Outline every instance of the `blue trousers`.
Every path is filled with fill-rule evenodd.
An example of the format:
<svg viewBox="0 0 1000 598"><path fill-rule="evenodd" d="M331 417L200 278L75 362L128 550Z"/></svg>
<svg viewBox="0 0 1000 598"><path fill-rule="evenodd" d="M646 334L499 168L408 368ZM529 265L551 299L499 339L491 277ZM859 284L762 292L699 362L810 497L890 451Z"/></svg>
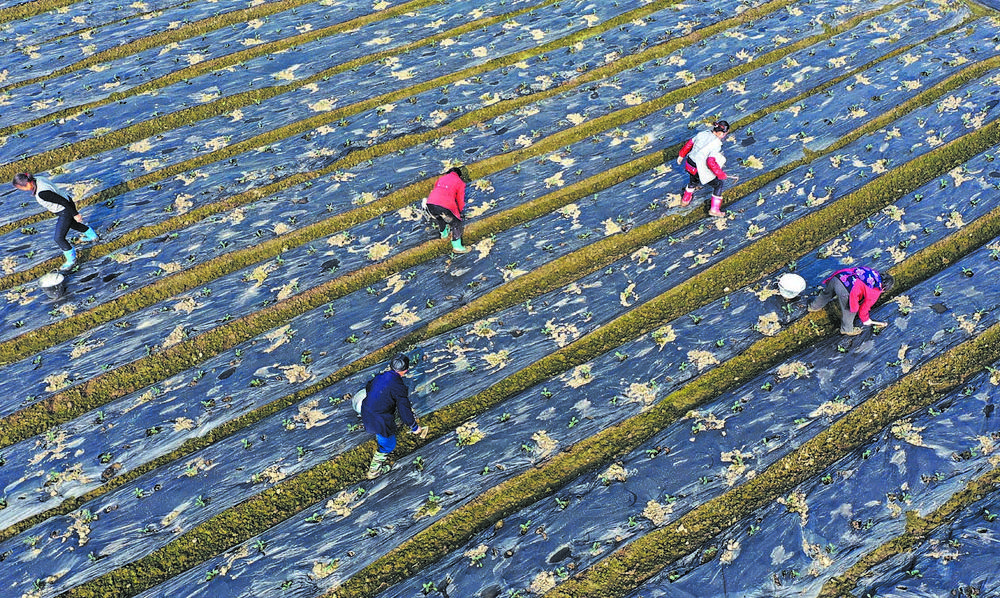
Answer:
<svg viewBox="0 0 1000 598"><path fill-rule="evenodd" d="M378 452L385 454L391 453L395 448L397 444L397 440L395 436L386 437L378 434L375 434L378 447Z"/></svg>

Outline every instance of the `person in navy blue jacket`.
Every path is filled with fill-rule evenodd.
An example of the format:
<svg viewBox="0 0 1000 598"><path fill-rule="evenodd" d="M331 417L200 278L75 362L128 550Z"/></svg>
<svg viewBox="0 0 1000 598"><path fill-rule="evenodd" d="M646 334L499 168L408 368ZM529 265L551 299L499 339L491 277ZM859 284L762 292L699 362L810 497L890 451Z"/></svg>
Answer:
<svg viewBox="0 0 1000 598"><path fill-rule="evenodd" d="M396 418L397 412L403 424L407 425L412 433L425 437L427 430L419 425L408 397L408 389L403 379L409 368L409 360L406 355L400 354L391 359L390 369L375 376L366 386L366 396L361 405L361 418L366 431L375 434L378 447L372 459L367 476L371 480L388 470L387 462L388 456L396 446Z"/></svg>

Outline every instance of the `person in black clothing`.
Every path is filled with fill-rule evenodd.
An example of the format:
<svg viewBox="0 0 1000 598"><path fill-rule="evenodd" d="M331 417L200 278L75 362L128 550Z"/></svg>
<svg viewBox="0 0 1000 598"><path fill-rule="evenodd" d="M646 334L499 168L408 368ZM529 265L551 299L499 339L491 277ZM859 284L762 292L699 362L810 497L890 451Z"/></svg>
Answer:
<svg viewBox="0 0 1000 598"><path fill-rule="evenodd" d="M69 229L81 232L85 241L97 241L99 237L96 231L82 222L82 218L77 210L73 201L52 182L42 177L36 177L28 173L20 173L14 176L12 183L19 190L31 192L39 204L47 210L58 215L54 239L57 245L63 252L65 263L59 267L61 271L68 271L73 268L77 260L76 250L66 239L66 235Z"/></svg>
<svg viewBox="0 0 1000 598"><path fill-rule="evenodd" d="M375 434L378 447L372 459L367 476L371 480L388 470L387 462L388 456L396 446L396 417L397 411L403 423L408 426L411 432L426 437L427 429L420 426L413 412L408 396L408 389L403 379L409 368L409 358L400 353L391 360L390 369L375 376L366 386L366 395L361 405L361 418L366 431Z"/></svg>

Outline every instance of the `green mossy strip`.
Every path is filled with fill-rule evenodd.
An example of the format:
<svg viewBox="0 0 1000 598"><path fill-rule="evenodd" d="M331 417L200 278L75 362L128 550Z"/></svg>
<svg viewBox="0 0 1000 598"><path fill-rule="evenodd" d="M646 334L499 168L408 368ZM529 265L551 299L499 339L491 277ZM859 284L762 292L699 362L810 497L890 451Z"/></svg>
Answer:
<svg viewBox="0 0 1000 598"><path fill-rule="evenodd" d="M127 91L111 94L106 99L75 106L0 129L0 137L22 130L142 93L260 56L310 42L323 37L357 28L373 22L396 16L428 5L442 2L442 0L411 0L402 4L317 30L262 44L218 58L177 70L170 74L137 86ZM134 40L93 54L45 75L12 83L0 88L0 94L22 87L41 85L50 80L102 63L121 59L154 48L194 38L225 27L240 24L297 8L316 0L278 0L218 14Z"/></svg>
<svg viewBox="0 0 1000 598"><path fill-rule="evenodd" d="M364 268L271 307L222 326L169 349L168 353L178 359L145 358L61 393L9 416L0 435L0 447L7 446L137 389L190 367L206 355L212 355L283 323L281 318L290 318L442 253L440 244L427 244L404 252L385 262ZM292 244L299 245L340 229L340 222L374 209L371 205L335 219L328 220L248 249L219 257L84 313L44 327L0 344L0 364L13 362L108 321L196 287L208 280L275 256ZM660 155L652 153L641 158L469 226L469 239L473 241L545 214L558 207L636 175L659 163ZM994 133L998 127L994 124L937 150L918 162L923 163L949 152L957 144L967 151L966 145L978 146L971 139ZM405 205L416 199L416 194L425 192L430 181L397 192ZM911 162L910 167L893 170L875 184L881 184L913 169ZM887 204L892 194L887 193L869 203L877 209ZM520 158L519 151L491 159L507 162ZM180 358L189 348L197 347L196 358ZM921 177L915 176L890 189L901 189ZM849 203L842 200L823 210L837 210ZM972 151L949 163L954 166L978 151ZM851 208L845 208L844 222L853 222ZM585 136L592 133L585 124L576 134ZM686 222L683 217L669 223L676 228ZM790 229L806 226L800 221L790 225ZM880 122L874 121L865 128L877 127ZM813 214L805 219L811 223L817 216ZM548 141L557 146L562 142L558 139ZM845 136L841 143L847 143L852 136Z"/></svg>
<svg viewBox="0 0 1000 598"><path fill-rule="evenodd" d="M0 180L9 179L17 172L41 172L67 162L126 145L194 122L229 113L237 109L266 100L331 76L348 67L340 65L291 83L246 91L130 125L104 135L84 140L0 166ZM677 0L657 0L647 5L625 13L595 26L532 48L491 59L480 65L445 74L419 84L388 92L366 100L319 114L275 129L251 139L229 146L227 150L239 153L284 138L304 133L312 129L385 104L404 99L410 95L459 81L480 73L513 65L519 62L600 34L605 31L674 4ZM531 7L498 17L488 18L459 27L448 33L454 36L456 31L473 30L537 8ZM222 159L221 152L212 152L212 162ZM368 63L377 55L373 54L357 60ZM386 55L394 54L398 51L386 51ZM557 0L544 0L543 5Z"/></svg>
<svg viewBox="0 0 1000 598"><path fill-rule="evenodd" d="M689 213L685 215L671 215L621 234L605 238L533 270L498 287L488 294L460 307L366 356L330 374L313 385L269 403L215 429L204 437L193 439L166 455L117 477L110 483L83 496L66 500L57 507L0 531L0 542L52 516L70 512L80 505L146 473L197 451L310 396L361 370L384 362L392 355L431 337L439 335L560 287L587 274L596 271L679 228L701 218L701 214ZM568 188L570 199L581 193ZM478 224L469 227L474 232Z"/></svg>
<svg viewBox="0 0 1000 598"><path fill-rule="evenodd" d="M616 458L637 448L688 412L709 402L728 390L739 386L821 338L832 335L839 328L839 319L824 312L805 316L775 336L762 339L740 354L667 396L649 411L629 419L570 447L544 464L495 487L451 513L355 575L333 594L336 598L362 597L400 582L468 542L473 536L506 517L550 495L587 472L605 466ZM908 289L1000 235L1000 207L954 234L922 250L891 269L898 285L882 301Z"/></svg>
<svg viewBox="0 0 1000 598"><path fill-rule="evenodd" d="M647 534L555 589L545 594L545 598L608 598L628 595L667 566L711 541L717 535L822 472L848 453L859 448L895 421L932 404L942 396L960 386L1000 357L1000 323L932 360L857 407L793 452L780 459L748 482L695 508L664 528Z"/></svg>
<svg viewBox="0 0 1000 598"><path fill-rule="evenodd" d="M863 557L843 574L827 581L816 598L855 598L851 592L857 588L857 583L864 577L868 576L875 567L895 556L911 553L928 540L934 532L942 526L952 521L959 512L992 494L1000 490L1000 467L991 470L968 484L962 490L951 496L947 502L928 515L924 517L913 511L907 512L907 525L904 533L886 542Z"/></svg>
<svg viewBox="0 0 1000 598"><path fill-rule="evenodd" d="M7 446L136 389L183 370L208 355L213 355L244 340L282 323L281 317L289 318L319 306L333 298L361 288L387 275L401 271L421 261L439 253L440 249L432 245L405 252L386 263L369 267L315 289L303 296L297 297L209 332L167 351L178 357L194 347L195 358L165 360L152 356L68 390L45 401L20 411L7 418L4 433L0 435L0 446ZM212 269L223 262L240 268L260 260L235 261L231 255L218 258L201 268L194 268L176 275L171 281L185 283L170 289L143 289L78 317L34 331L0 346L0 362L7 363L35 352L55 342L50 334L56 327L62 341L104 322L139 308L123 310L119 303L126 304L140 292L150 304L197 286L201 281L218 276ZM470 238L477 238L525 221L592 192L593 188L583 191L586 183L580 183L535 201L525 208L498 215L470 227ZM958 145L967 146L971 138L995 135L997 127L995 123L970 136L956 141L917 162L922 164L948 154ZM635 172L616 178L619 172L628 172L625 167L602 174L606 185L631 177ZM912 162L909 168L897 169L879 180L879 185L900 177L899 172L912 169ZM888 182L894 192L920 178L915 176L910 182L902 181L899 187ZM978 152L974 151L948 163L955 165ZM155 366L147 362L170 363L174 367ZM268 243L281 247L285 239L277 239ZM685 219L678 219L671 224L678 227ZM875 204L879 207L887 202L880 198ZM844 205L843 200L826 210ZM233 334L231 330L243 330L242 334ZM849 215L843 222L852 222ZM890 192L883 197L894 197Z"/></svg>
<svg viewBox="0 0 1000 598"><path fill-rule="evenodd" d="M326 37L357 29L365 25L399 15L414 9L441 2L443 0L412 0L406 4L319 29L270 42L263 43L237 52L182 68L126 90L112 93L104 98L58 110L30 120L17 123L0 129L0 136L14 134L54 120L80 116L88 111L120 101L164 88L170 85L292 48ZM454 37L513 18L558 0L543 0L540 4L495 16L481 19L390 49L377 51L337 64L309 77L284 84L261 88L247 96L238 94L204 104L208 106L234 98L245 97L256 103L332 77L340 73L437 43L449 37ZM161 43L146 43L144 37L144 44L154 48ZM238 107L249 105L245 100ZM115 48L125 54L132 52Z"/></svg>
<svg viewBox="0 0 1000 598"><path fill-rule="evenodd" d="M84 259L95 259L139 241L165 234L192 224L206 217L228 210L336 170L351 167L376 155L363 150L322 170L293 175L269 185L232 196L225 201L202 207L168 221L133 231L110 243L90 249L84 255ZM679 90L656 101L608 115L549 137L525 149L485 160L471 166L482 178L521 161L597 133L648 115L681 99ZM424 182L388 197L366 208L347 213L287 236L276 247L283 248L295 247L346 227L402 207L426 192L431 182ZM904 104L841 139L822 153L831 152L900 115L903 111L931 101L948 90L970 78L969 73L963 73ZM751 192L788 171L823 154L811 152L806 158L737 186L729 193L738 195ZM475 118L491 117L516 108L504 105L496 114L471 114L458 120L446 129L410 137L404 143L408 145L424 142L473 123ZM0 289L9 288L33 280L57 264L55 258L31 269L0 278ZM762 110L740 121L741 126L797 101L811 93L818 93L827 86L852 75L851 71L819 88L799 95L783 103ZM218 259L216 266L229 264L233 271L247 263L231 253L233 260ZM259 246L248 251L256 254L255 262L278 255ZM47 327L45 335L54 340L60 338L53 327ZM772 52L762 59L768 63L781 57ZM646 160L650 169L659 163L650 154ZM707 83L703 82L694 86L695 92L701 92ZM137 291L130 296L134 298L150 291ZM381 155L398 148L382 148ZM21 226L27 222L22 220L9 226ZM170 284L174 281L162 280L154 284ZM843 25L844 30L854 25L852 21ZM218 276L225 271L216 270ZM134 303L136 309L143 304ZM895 52L904 51L908 46Z"/></svg>
<svg viewBox="0 0 1000 598"><path fill-rule="evenodd" d="M0 421L0 447L8 446L138 389L195 366L206 359L282 324L295 317L440 255L451 249L447 242L429 242L401 252L383 262L372 264L255 312L231 321L171 347L100 375L16 412ZM471 241L494 234L550 213L560 207L642 172L642 164L627 163L522 205L471 224L465 237ZM71 338L99 324L133 311L126 294L123 298L124 308L117 303L108 303L82 315L64 320L58 328L60 338ZM5 342L0 348L0 361L8 363L34 353L51 344L53 339L47 334L56 328L55 324ZM230 268L233 254L214 259L202 266L180 272L171 279L181 286L180 291L204 286L204 281L218 276L218 268ZM604 261L622 256L621 248L613 241L601 244L600 250L610 254ZM177 287L155 289L157 302L176 295ZM674 229L682 222L696 218L690 214L686 217L670 218L660 225ZM240 267L257 262L254 258L239 261ZM280 250L283 238L268 241ZM593 261L594 253L588 253L588 260L582 267ZM137 292L148 298L148 288ZM533 282L540 279L535 275L525 280ZM545 289L552 281L540 280ZM573 271L580 272L581 266L575 265Z"/></svg>
<svg viewBox="0 0 1000 598"><path fill-rule="evenodd" d="M190 367L208 355L214 355L253 336L283 323L282 318L288 319L391 274L412 266L439 253L440 249L432 245L404 252L388 262L363 269L263 311L245 317L169 349L168 353L178 359L161 359L151 356L67 390L45 401L24 409L6 418L4 431L0 436L0 446L7 446L137 389ZM508 228L513 223L526 221L592 192L583 182L537 200L524 208L497 215L470 228L470 237L474 238ZM64 321L58 332L71 337L100 323L91 319L95 315L122 315L117 303L100 307L78 318ZM37 344L29 344L57 326L51 325L5 343L1 348L7 353L2 359L13 360L40 350ZM176 275L173 282L189 280L184 290L196 287L203 279L219 276L208 268L219 265L209 262L205 268L194 268ZM970 138L997 133L995 122L973 135L952 143L917 162L923 163L949 153L957 145L968 145ZM889 184L894 191L904 188L907 182L902 180L899 188L890 182L913 167L894 170L880 180L877 184ZM607 181L617 182L627 177L616 178L618 172L610 171L601 175ZM231 255L214 259L234 265ZM888 202L879 198L874 204L877 209ZM826 210L836 209L848 202L841 201ZM949 163L953 166L968 158L963 157ZM158 296L158 301L181 291ZM802 227L801 221L793 224L788 228ZM148 298L150 289L143 289L142 293ZM848 215L842 222L854 222ZM894 197L890 192L882 197ZM815 214L805 220L815 219Z"/></svg>
<svg viewBox="0 0 1000 598"><path fill-rule="evenodd" d="M539 100L537 95L503 102L461 117L448 126L425 133L407 136L393 142L356 152L323 169L289 176L264 187L243 192L216 203L198 208L182 216L130 232L109 243L88 249L83 255L84 259L95 259L136 242L163 235L194 224L204 218L229 210L337 170L349 168L367 160L435 139ZM528 148L471 165L480 178L529 158L651 114L687 97L692 93L700 93L750 66L744 65L653 101L608 115L541 140ZM290 248L345 227L399 208L416 197L403 193L379 200L378 208L355 211L311 228L315 234L294 234L286 237L284 247ZM0 278L0 289L11 288L35 279L58 265L58 260L54 258L32 268ZM766 54L757 60L772 62L795 50L852 27L862 20L880 12L876 11L855 18L821 36L815 36L790 47ZM791 169L821 154L811 152L807 158L742 184L731 190L730 195L752 192ZM761 110L736 124L743 126L853 75L855 69L814 90L807 91L785 102ZM123 190L151 182L147 177L160 178L161 171L155 175L147 175L97 195L95 200L109 199ZM883 116L842 139L823 153L828 153L888 120L890 115ZM942 84L903 105L912 108L917 103L930 101L932 95L942 93L953 85ZM43 219L46 214L40 214L0 227L1 234ZM630 57L629 67L651 59L647 51ZM427 181L409 190L424 194L431 182ZM606 77L613 64L591 72ZM258 261L273 257L257 247ZM886 56L891 56L911 48L907 45ZM176 166L185 169L197 166L186 162ZM898 115L904 108L896 107L891 116ZM569 85L556 88L561 94ZM235 267L241 261L237 259L229 263ZM183 171L172 167L171 174ZM656 165L656 161L650 161L650 168Z"/></svg>
<svg viewBox="0 0 1000 598"><path fill-rule="evenodd" d="M817 312L800 319L775 336L761 339L739 355L693 380L660 401L647 411L606 429L561 451L544 463L490 489L447 515L357 573L331 594L331 598L363 598L401 582L465 544L475 535L514 513L556 492L559 488L631 451L692 409L715 399L725 391L735 388L812 344L819 338L833 334L839 322L825 312ZM462 422L460 413L448 417L448 423L456 426ZM435 428L441 423L435 413Z"/></svg>
<svg viewBox="0 0 1000 598"><path fill-rule="evenodd" d="M479 393L421 418L433 432L425 442L408 436L401 437L397 455L404 455L456 426L491 409L516 394L580 364L724 294L727 287L743 287L839 233L890 202L890 198L905 194L993 145L1000 136L996 122L906 164L839 201L788 225L643 305ZM75 588L67 595L93 598L131 596L264 531L361 478L374 444L370 441L277 486L213 518L143 558ZM431 535L417 545L408 544L412 560L382 559L365 570L371 574L356 584L358 595L368 595L403 579L464 541L471 535L515 509L547 495L556 488L618 453L618 445L636 437L640 441L656 431L635 426L622 430L623 437L610 443L591 438L584 442L604 452L590 460L580 456L579 470L560 460L560 468L573 470L556 483L533 482L518 493L509 489L499 494L496 511L461 512L460 520L450 520L448 525L436 525L425 532ZM830 334L834 325L826 314L815 314L791 326L774 342L788 342L788 349L772 344L758 354L751 349L731 361L736 364L758 361L760 373L777 357L797 350L817 334ZM735 380L714 380L704 385L714 392L753 374L722 370ZM950 238L936 249L955 256L954 240ZM981 233L992 231L985 223L975 230ZM971 225L955 236L969 236ZM461 522L465 534L452 531Z"/></svg>
<svg viewBox="0 0 1000 598"><path fill-rule="evenodd" d="M43 14L47 12L73 4L78 0L31 0L0 9L0 23L9 22L24 19Z"/></svg>
<svg viewBox="0 0 1000 598"><path fill-rule="evenodd" d="M322 170L294 175L269 186L281 190L339 169L348 168L361 162L385 155L450 134L465 127L477 124L592 81L611 76L618 72L667 55L708 35L764 15L764 6L745 12L738 17L626 57L589 71L572 81L545 91L504 101L462 116L448 125L423 134L411 135L352 153L350 157ZM618 124L637 119L718 85L722 81L742 74L762 63L773 62L792 52L848 29L865 19L889 10L897 5L891 5L858 16L837 27L782 49L776 50L743 64L671 93L664 98L615 113L631 117L613 119ZM77 202L81 206L102 202L128 191L238 154L302 132L299 126L291 125L295 128L288 132L278 129L234 145L135 178ZM46 214L36 214L0 227L0 235L51 217ZM309 120L317 127L347 116L350 106ZM202 209L203 213L215 214L234 207L233 198ZM287 84L287 89L307 84L326 75L322 74ZM21 277L8 282L0 278L0 288L8 288L32 278ZM43 273L58 263L54 259L31 270ZM410 93L419 93L435 86L427 83L408 88ZM358 61L352 61L323 73L330 73L352 67ZM490 70L481 66L469 70L465 74L470 76ZM783 1L767 5L776 9L792 2ZM570 41L584 38L580 33L570 36ZM808 94L803 95L777 106L783 107ZM780 108L776 107L760 111L766 114ZM907 46L887 55L891 56L912 46ZM382 59L383 53L369 55ZM453 36L458 29L448 32ZM241 193L238 197L251 198ZM834 81L848 77L849 73ZM165 222L160 228L170 226Z"/></svg>

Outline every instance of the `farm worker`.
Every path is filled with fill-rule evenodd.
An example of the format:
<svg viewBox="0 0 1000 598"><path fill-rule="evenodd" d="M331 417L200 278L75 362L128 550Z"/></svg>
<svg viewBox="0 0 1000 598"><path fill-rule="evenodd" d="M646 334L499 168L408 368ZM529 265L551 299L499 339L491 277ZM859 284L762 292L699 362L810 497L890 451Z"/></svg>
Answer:
<svg viewBox="0 0 1000 598"><path fill-rule="evenodd" d="M84 241L95 241L99 239L97 232L92 228L83 223L82 218L78 212L74 203L67 195L48 179L41 177L36 177L28 173L19 173L14 176L12 183L19 190L31 192L39 204L50 212L57 214L57 220L54 238L57 245L63 252L65 262L59 268L63 271L69 271L76 264L77 258L76 249L65 239L69 228L82 233Z"/></svg>
<svg viewBox="0 0 1000 598"><path fill-rule="evenodd" d="M845 335L853 336L861 333L862 329L854 326L855 316L860 317L862 324L866 326L887 326L885 322L874 321L870 319L870 311L882 293L893 286L894 280L889 273L881 273L871 268L860 266L855 266L836 271L823 280L824 289L809 305L808 310L812 312L820 310L836 296L841 310L841 323L840 332Z"/></svg>
<svg viewBox="0 0 1000 598"><path fill-rule="evenodd" d="M436 224L442 239L447 238L450 233L453 252L457 254L463 254L472 250L462 245L462 236L464 228L463 217L463 212L465 205L465 191L467 183L471 181L465 166L452 168L438 179L429 195L423 203L426 210Z"/></svg>
<svg viewBox="0 0 1000 598"><path fill-rule="evenodd" d="M711 186L713 193L711 197L709 214L718 217L725 216L721 210L723 181L728 178L723 169L726 160L722 152L722 141L731 129L727 121L721 120L712 124L712 130L700 132L684 144L679 153L676 164L681 164L686 157L685 169L689 175L689 181L684 190L681 202L681 206L687 206L692 199L694 191L705 184Z"/></svg>
<svg viewBox="0 0 1000 598"><path fill-rule="evenodd" d="M426 437L427 429L419 425L413 412L408 396L408 389L403 379L409 368L409 360L406 355L398 354L390 361L390 369L375 376L366 386L366 395L361 405L361 418L366 431L376 435L377 449L372 459L367 475L368 479L374 479L389 469L386 463L389 454L396 448L396 417L397 411L403 423L408 426L411 432Z"/></svg>

